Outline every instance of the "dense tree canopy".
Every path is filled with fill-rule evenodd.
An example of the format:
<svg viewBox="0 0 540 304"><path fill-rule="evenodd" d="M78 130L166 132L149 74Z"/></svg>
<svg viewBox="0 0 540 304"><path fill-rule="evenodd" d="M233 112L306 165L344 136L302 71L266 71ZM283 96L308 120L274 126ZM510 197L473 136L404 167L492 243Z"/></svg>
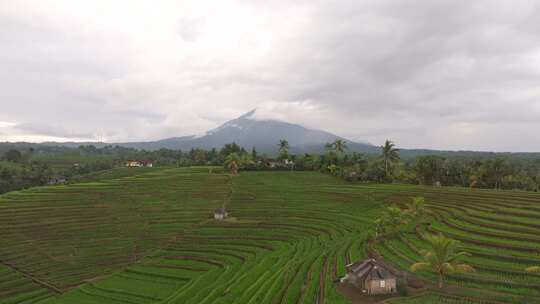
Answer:
<svg viewBox="0 0 540 304"><path fill-rule="evenodd" d="M11 162L20 162L22 159L22 154L20 151L12 149L12 150L7 151L4 156L4 159Z"/></svg>
<svg viewBox="0 0 540 304"><path fill-rule="evenodd" d="M278 143L279 155L274 157L258 153L254 148L249 152L234 142L217 149L193 149L186 151L163 149L148 151L108 145L100 147L86 145L75 148L39 146L30 146L21 148L11 145L0 154L0 192L8 191L46 183L47 179L54 175L62 175L68 178L123 165L126 160L148 160L153 162L155 166L183 166L206 165L219 166L228 164L227 157L234 152L238 157L238 170L313 170L328 173L352 182L393 182L417 184L502 189L518 189L537 192L540 188L540 158L517 154L501 155L494 154L455 156L442 154L401 157L401 153L392 141L386 141L382 147L379 155L371 155L354 152L348 154L346 142L342 140L337 140L327 145L328 149L324 154L290 154L288 141L283 139Z"/></svg>

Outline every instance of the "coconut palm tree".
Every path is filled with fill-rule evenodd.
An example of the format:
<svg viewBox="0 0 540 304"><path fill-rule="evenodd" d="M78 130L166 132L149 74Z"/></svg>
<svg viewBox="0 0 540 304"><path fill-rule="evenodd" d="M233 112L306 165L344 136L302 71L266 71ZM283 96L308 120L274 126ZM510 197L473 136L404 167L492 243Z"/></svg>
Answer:
<svg viewBox="0 0 540 304"><path fill-rule="evenodd" d="M238 174L238 170L240 166L241 160L241 158L237 153L233 152L228 155L225 160L225 165L227 169L229 169L230 173L235 175Z"/></svg>
<svg viewBox="0 0 540 304"><path fill-rule="evenodd" d="M329 165L327 168L329 172L333 175L336 175L338 168L336 165L332 164L333 165Z"/></svg>
<svg viewBox="0 0 540 304"><path fill-rule="evenodd" d="M283 139L281 139L278 145L279 149L279 152L281 156L285 156L285 159L288 155L289 151L289 144L287 140Z"/></svg>
<svg viewBox="0 0 540 304"><path fill-rule="evenodd" d="M474 271L474 268L468 264L458 263L457 260L464 256L470 256L470 254L466 252L457 252L460 244L459 241L448 238L441 234L437 236L434 235L426 237L431 247L431 250L425 251L422 252L425 261L413 264L409 269L413 272L421 270L428 270L434 272L438 275L438 287L442 289L445 276L452 273L465 273Z"/></svg>
<svg viewBox="0 0 540 304"><path fill-rule="evenodd" d="M239 166L243 168L244 168L255 165L255 162L250 154L246 153L244 153L244 154L240 156L240 161Z"/></svg>
<svg viewBox="0 0 540 304"><path fill-rule="evenodd" d="M395 148L395 144L391 141L390 140L386 140L384 146L381 147L382 151L382 156L384 161L385 169L385 175L388 179L389 174L389 170L391 165L396 162L400 160L399 153L399 149Z"/></svg>
<svg viewBox="0 0 540 304"><path fill-rule="evenodd" d="M333 143L325 145L329 148L333 150L337 153L344 153L344 151L348 148L347 145L346 141L341 139L336 139Z"/></svg>
<svg viewBox="0 0 540 304"><path fill-rule="evenodd" d="M414 197L412 201L408 206L407 204L406 212L409 217L413 219L414 222L418 223L422 223L427 215L427 211L425 207L425 201L424 197Z"/></svg>
<svg viewBox="0 0 540 304"><path fill-rule="evenodd" d="M395 235L399 233L408 223L407 217L404 211L395 205L393 205L386 208L381 215L381 216L374 221L377 236L386 237L390 237Z"/></svg>

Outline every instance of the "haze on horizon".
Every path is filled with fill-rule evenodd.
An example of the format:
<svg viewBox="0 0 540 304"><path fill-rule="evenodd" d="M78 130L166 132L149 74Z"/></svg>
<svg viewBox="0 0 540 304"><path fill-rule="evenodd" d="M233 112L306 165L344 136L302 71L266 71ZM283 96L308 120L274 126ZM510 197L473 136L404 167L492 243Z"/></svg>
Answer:
<svg viewBox="0 0 540 304"><path fill-rule="evenodd" d="M328 131L353 140L379 144L389 137L401 147L466 150L517 151L540 151L540 1L396 1L392 0L372 1L190 1L21 1L0 1L0 141L95 141L119 142L149 140L202 133L257 107L260 118L274 118Z"/></svg>

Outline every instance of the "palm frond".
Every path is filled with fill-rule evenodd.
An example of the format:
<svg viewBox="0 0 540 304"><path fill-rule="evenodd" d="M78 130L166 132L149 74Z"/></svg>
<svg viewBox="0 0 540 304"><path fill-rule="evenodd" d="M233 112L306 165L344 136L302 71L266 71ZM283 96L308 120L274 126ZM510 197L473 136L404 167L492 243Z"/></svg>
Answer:
<svg viewBox="0 0 540 304"><path fill-rule="evenodd" d="M431 267L431 264L424 262L418 262L420 263L416 263L410 266L410 271L415 272L422 270L427 269Z"/></svg>
<svg viewBox="0 0 540 304"><path fill-rule="evenodd" d="M459 252L455 254L447 261L452 262L456 260L461 257L468 257L472 256L472 254L467 252Z"/></svg>
<svg viewBox="0 0 540 304"><path fill-rule="evenodd" d="M458 264L454 266L455 272L462 273L475 272L475 269L471 266L467 264Z"/></svg>
<svg viewBox="0 0 540 304"><path fill-rule="evenodd" d="M455 265L454 265L450 263L444 263L441 265L444 270L445 273L451 273L456 272L456 270Z"/></svg>
<svg viewBox="0 0 540 304"><path fill-rule="evenodd" d="M540 273L540 266L533 266L526 268L525 271L529 273Z"/></svg>

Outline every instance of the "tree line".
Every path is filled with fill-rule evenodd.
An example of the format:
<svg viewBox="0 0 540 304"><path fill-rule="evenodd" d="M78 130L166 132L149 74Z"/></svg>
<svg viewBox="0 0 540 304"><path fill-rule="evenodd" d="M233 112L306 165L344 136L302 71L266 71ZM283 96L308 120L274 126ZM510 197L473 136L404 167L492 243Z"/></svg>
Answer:
<svg viewBox="0 0 540 304"><path fill-rule="evenodd" d="M312 153L296 154L291 153L289 143L285 138L276 143L277 156L258 152L255 148L248 150L235 143L226 144L221 149L191 149L186 151L166 149L149 151L110 145L101 147L90 145L84 145L74 148L63 147L33 146L18 149L11 147L0 155L0 193L38 185L46 184L48 179L56 175L61 175L67 178L122 166L126 160L148 160L153 162L155 166L224 166L227 170L236 173L241 170L308 170L324 172L350 181L388 183L392 182L439 186L454 186L501 189L517 189L531 191L540 191L540 158L511 156L458 156L424 155L402 157L400 151L392 141L388 140L381 146L379 154L367 154L349 151L346 141L339 139L325 145L325 153L316 154ZM61 167L54 165L59 162L64 163Z"/></svg>
<svg viewBox="0 0 540 304"><path fill-rule="evenodd" d="M52 169L44 163L30 160L30 153L22 153L17 150L9 150L0 156L0 194L11 191L46 184L52 174Z"/></svg>
<svg viewBox="0 0 540 304"><path fill-rule="evenodd" d="M531 191L540 191L540 158L532 158L505 156L480 157L476 156L464 157L445 157L438 155L420 155L413 158L401 159L399 150L392 141L387 140L380 148L380 155L367 155L354 153L348 154L344 152L347 145L339 140L330 145L331 149L327 152L326 157L320 157L321 163L318 168L340 176L348 180L383 182L395 182L439 186L453 186L500 189L517 189ZM329 163L324 163L325 159Z"/></svg>
<svg viewBox="0 0 540 304"><path fill-rule="evenodd" d="M225 157L225 167L232 170L275 169L312 170L324 172L352 181L375 182L391 182L438 186L453 186L500 189L515 189L531 191L540 191L540 158L524 158L507 156L483 157L476 156L466 157L445 157L438 155L420 155L413 158L401 159L400 151L392 141L388 140L380 147L380 154L373 155L354 152L348 153L347 143L340 139L326 145L326 152L322 154L303 154L297 155L289 153L289 143L284 139L277 143L278 156L273 158L257 154L254 149L251 154L244 150L236 149L233 155Z"/></svg>

